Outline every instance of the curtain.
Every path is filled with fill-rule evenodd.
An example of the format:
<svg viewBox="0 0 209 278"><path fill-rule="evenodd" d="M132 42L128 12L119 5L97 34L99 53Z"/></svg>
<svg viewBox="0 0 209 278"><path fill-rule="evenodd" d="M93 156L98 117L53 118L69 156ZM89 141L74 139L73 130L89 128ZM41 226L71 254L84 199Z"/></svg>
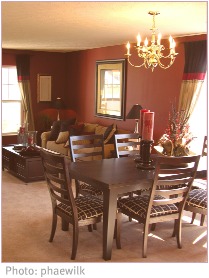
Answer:
<svg viewBox="0 0 209 278"><path fill-rule="evenodd" d="M22 98L23 109L24 115L24 123L28 126L28 130L35 130L34 125L34 120L32 108L31 90L30 87L30 56L26 55L17 55L16 58L16 62L18 79L18 83L19 85Z"/></svg>
<svg viewBox="0 0 209 278"><path fill-rule="evenodd" d="M204 41L186 42L184 43L185 53L185 64L183 78L181 86L179 102L178 110L181 111L183 110L185 113L184 115L188 122L188 120L193 111L198 99L206 73L207 55L207 44L205 40Z"/></svg>

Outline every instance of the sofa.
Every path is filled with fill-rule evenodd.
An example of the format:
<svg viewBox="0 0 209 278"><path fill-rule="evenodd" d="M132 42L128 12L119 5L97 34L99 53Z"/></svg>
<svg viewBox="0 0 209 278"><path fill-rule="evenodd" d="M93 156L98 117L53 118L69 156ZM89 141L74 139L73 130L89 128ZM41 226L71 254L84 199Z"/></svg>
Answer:
<svg viewBox="0 0 209 278"><path fill-rule="evenodd" d="M117 125L115 123L108 126L104 126L96 123L86 123L76 122L76 119L72 118L64 121L54 121L52 127L50 131L43 132L41 135L41 147L48 149L52 151L60 153L67 156L70 156L69 140L69 136L75 135L96 134L103 134L104 138L104 158L110 158L114 157L115 151L114 153L115 148L114 141L114 134L119 133L130 133L130 131L125 130L121 129L117 129Z"/></svg>

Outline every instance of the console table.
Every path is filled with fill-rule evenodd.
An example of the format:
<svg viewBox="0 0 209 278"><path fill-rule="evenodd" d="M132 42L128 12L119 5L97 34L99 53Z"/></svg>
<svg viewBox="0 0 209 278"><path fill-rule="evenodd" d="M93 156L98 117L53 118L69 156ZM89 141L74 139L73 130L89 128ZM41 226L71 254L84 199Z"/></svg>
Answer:
<svg viewBox="0 0 209 278"><path fill-rule="evenodd" d="M39 156L22 156L18 151L13 149L15 147L13 146L5 146L3 147L2 148L2 170L7 169L10 173L24 181L26 183L32 182L40 180L44 180L44 172L42 164L41 157Z"/></svg>

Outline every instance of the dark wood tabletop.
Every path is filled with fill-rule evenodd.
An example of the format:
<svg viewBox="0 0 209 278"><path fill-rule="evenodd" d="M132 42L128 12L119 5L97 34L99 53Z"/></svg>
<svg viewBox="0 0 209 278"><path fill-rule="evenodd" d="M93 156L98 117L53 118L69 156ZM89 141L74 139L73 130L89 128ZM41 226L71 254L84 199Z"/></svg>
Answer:
<svg viewBox="0 0 209 278"><path fill-rule="evenodd" d="M104 197L103 231L103 256L104 260L110 260L111 258L113 240L115 219L116 217L117 202L118 194L129 192L145 188L149 188L152 184L152 180L154 172L153 170L143 170L137 169L133 157L128 157L126 158L119 158L105 159L98 161L91 161L79 162L71 163L69 170L71 178L79 180L90 184L103 191Z"/></svg>

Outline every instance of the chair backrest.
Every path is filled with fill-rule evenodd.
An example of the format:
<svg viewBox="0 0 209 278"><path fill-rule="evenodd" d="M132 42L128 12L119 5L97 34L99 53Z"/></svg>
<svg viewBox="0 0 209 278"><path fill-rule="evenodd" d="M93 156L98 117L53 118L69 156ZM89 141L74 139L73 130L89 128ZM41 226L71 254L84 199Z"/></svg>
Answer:
<svg viewBox="0 0 209 278"><path fill-rule="evenodd" d="M151 209L154 206L159 206L173 204L178 204L178 213L181 214L185 204L187 196L191 188L193 181L195 177L200 157L200 155L195 156L173 157L165 157L161 156L156 158L156 164L153 184L152 189L150 195L150 201L147 213L147 215L150 215ZM158 201L155 197L156 195L164 197L164 199L158 198Z"/></svg>
<svg viewBox="0 0 209 278"><path fill-rule="evenodd" d="M45 178L48 186L48 188L51 198L53 208L55 208L57 204L59 204L72 207L73 212L74 212L72 217L76 217L77 212L74 197L72 188L68 169L69 165L69 163L71 163L70 159L65 156L55 154L51 152L41 149L40 148L40 153L42 160L44 171Z"/></svg>
<svg viewBox="0 0 209 278"><path fill-rule="evenodd" d="M119 157L135 155L139 154L140 150L140 141L141 135L140 137L139 133L133 133L129 134L115 134L115 146L116 154L119 159Z"/></svg>
<svg viewBox="0 0 209 278"><path fill-rule="evenodd" d="M207 156L207 136L204 136L203 146L202 151L202 156Z"/></svg>
<svg viewBox="0 0 209 278"><path fill-rule="evenodd" d="M89 135L71 136L69 137L69 141L71 157L72 162L81 161L96 160L100 160L104 158L104 140L103 135L91 134L93 135Z"/></svg>

